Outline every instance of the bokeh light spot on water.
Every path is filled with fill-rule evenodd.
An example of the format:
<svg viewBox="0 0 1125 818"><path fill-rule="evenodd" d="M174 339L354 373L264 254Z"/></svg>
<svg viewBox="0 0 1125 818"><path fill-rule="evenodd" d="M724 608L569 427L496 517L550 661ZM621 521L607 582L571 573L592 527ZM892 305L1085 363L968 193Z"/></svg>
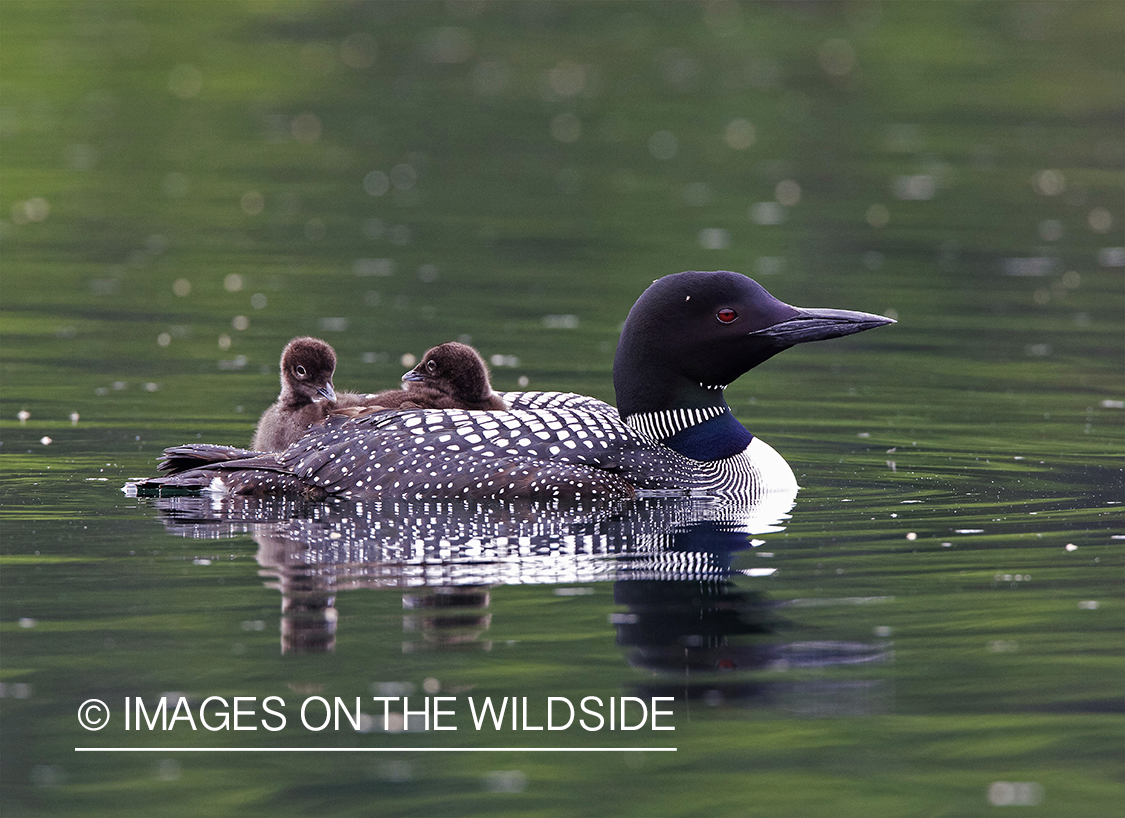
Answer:
<svg viewBox="0 0 1125 818"><path fill-rule="evenodd" d="M515 793L522 792L527 786L527 777L524 772L516 770L508 771L494 771L486 773L484 777L484 785L486 790L493 793Z"/></svg>
<svg viewBox="0 0 1125 818"><path fill-rule="evenodd" d="M823 70L829 75L835 77L842 77L851 73L855 65L856 55L853 47L848 41L841 39L831 39L822 43L818 49L818 60Z"/></svg>
<svg viewBox="0 0 1125 818"><path fill-rule="evenodd" d="M1112 216L1106 208L1096 207L1089 212L1087 221L1091 229L1095 232L1101 234L1105 234L1112 228L1113 222Z"/></svg>
<svg viewBox="0 0 1125 818"><path fill-rule="evenodd" d="M165 782L176 781L180 779L182 772L180 763L174 759L162 759L157 765L155 774L157 779Z"/></svg>
<svg viewBox="0 0 1125 818"><path fill-rule="evenodd" d="M59 765L46 765L40 764L32 767L29 776L30 781L34 786L42 788L51 788L59 786L67 782L67 775Z"/></svg>
<svg viewBox="0 0 1125 818"><path fill-rule="evenodd" d="M683 190L683 197L684 201L688 206L699 207L709 205L714 199L714 195L710 186L703 182L694 182L686 185Z"/></svg>
<svg viewBox="0 0 1125 818"><path fill-rule="evenodd" d="M1057 196L1064 192L1066 188L1066 181L1064 175L1056 170L1049 169L1038 172L1033 179L1033 185L1035 189L1040 195L1047 196Z"/></svg>
<svg viewBox="0 0 1125 818"><path fill-rule="evenodd" d="M885 227L889 222L890 218L889 209L884 205L879 203L870 205L865 214L865 220L871 227L880 228Z"/></svg>
<svg viewBox="0 0 1125 818"><path fill-rule="evenodd" d="M550 132L552 137L561 143L568 144L576 142L580 138L582 131L581 122L577 116L571 112L563 112L552 118L550 125Z"/></svg>
<svg viewBox="0 0 1125 818"><path fill-rule="evenodd" d="M1063 237L1064 230L1062 222L1056 219L1048 219L1041 222L1038 227L1038 235L1043 241L1054 242L1059 240Z"/></svg>
<svg viewBox="0 0 1125 818"><path fill-rule="evenodd" d="M239 315L232 318L232 328L238 331L243 331L249 328L249 319L245 316Z"/></svg>
<svg viewBox="0 0 1125 818"><path fill-rule="evenodd" d="M933 175L923 174L899 175L894 178L892 184L892 195L897 199L905 201L925 201L933 198L936 190L936 183Z"/></svg>
<svg viewBox="0 0 1125 818"><path fill-rule="evenodd" d="M1125 267L1125 247L1107 247L1099 250L1098 255L1098 265L1104 267Z"/></svg>
<svg viewBox="0 0 1125 818"><path fill-rule="evenodd" d="M350 323L348 317L338 316L336 317L325 317L319 318L317 324L320 331L327 332L346 332Z"/></svg>
<svg viewBox="0 0 1125 818"><path fill-rule="evenodd" d="M350 68L357 69L369 68L374 64L378 51L377 43L374 37L364 32L354 32L343 39L340 48L340 57L342 62Z"/></svg>
<svg viewBox="0 0 1125 818"><path fill-rule="evenodd" d="M306 238L311 241L321 241L326 237L327 229L325 222L318 218L308 219L304 227L304 233Z"/></svg>
<svg viewBox="0 0 1125 818"><path fill-rule="evenodd" d="M542 321L544 328L559 329L577 329L579 325L579 319L577 315L571 314L548 314L543 317Z"/></svg>
<svg viewBox="0 0 1125 818"><path fill-rule="evenodd" d="M241 197L240 206L243 212L248 215L258 215L262 213L264 209L264 197L257 191L252 190L247 192Z"/></svg>
<svg viewBox="0 0 1125 818"><path fill-rule="evenodd" d="M168 198L182 198L188 194L190 187L189 181L185 175L179 172L170 172L163 177L162 184L163 191Z"/></svg>
<svg viewBox="0 0 1125 818"><path fill-rule="evenodd" d="M473 57L475 49L475 43L473 35L466 29L459 27L443 27L432 30L428 35L422 47L423 54L430 62L438 64L455 64L465 62Z"/></svg>
<svg viewBox="0 0 1125 818"><path fill-rule="evenodd" d="M392 761L381 764L374 773L374 777L380 780L395 783L403 783L409 781L414 777L413 766L409 763L405 761Z"/></svg>
<svg viewBox="0 0 1125 818"><path fill-rule="evenodd" d="M253 309L263 309L267 306L268 300L264 294L260 293L256 293L251 296L250 302Z"/></svg>
<svg viewBox="0 0 1125 818"><path fill-rule="evenodd" d="M1044 794L1044 788L1038 782L1018 782L996 781L989 785L987 796L989 804L993 806L1035 806L1042 802Z"/></svg>
<svg viewBox="0 0 1125 818"><path fill-rule="evenodd" d="M385 223L382 219L376 218L370 218L363 221L361 225L361 230L364 236L373 240L377 240L381 238L385 235L386 227Z"/></svg>
<svg viewBox="0 0 1125 818"><path fill-rule="evenodd" d="M411 164L401 163L394 166L390 172L389 177L390 183L398 190L408 190L414 187L417 180L417 173Z"/></svg>
<svg viewBox="0 0 1125 818"><path fill-rule="evenodd" d="M377 170L369 172L364 178L363 183L363 190L370 195L375 196L381 196L388 192L390 188L390 179L386 173L382 171Z"/></svg>
<svg viewBox="0 0 1125 818"><path fill-rule="evenodd" d="M777 225L782 223L785 219L785 211L779 203L775 202L757 202L749 208L749 219L756 224L764 226Z"/></svg>
<svg viewBox="0 0 1125 818"><path fill-rule="evenodd" d="M666 84L682 92L689 92L694 90L698 83L700 72L697 60L688 52L681 48L672 47L661 51L656 58L661 75Z"/></svg>
<svg viewBox="0 0 1125 818"><path fill-rule="evenodd" d="M401 366L408 368L413 368L417 362L417 357L412 353L407 352L402 354L400 361Z"/></svg>
<svg viewBox="0 0 1125 818"><path fill-rule="evenodd" d="M166 332L159 334L157 338L157 342L160 347L167 347L170 345L172 338L170 334Z"/></svg>
<svg viewBox="0 0 1125 818"><path fill-rule="evenodd" d="M702 248L708 250L719 250L726 249L730 246L731 240L731 235L728 230L721 228L705 228L699 231L698 238L699 243Z"/></svg>
<svg viewBox="0 0 1125 818"><path fill-rule="evenodd" d="M290 132L294 139L301 144L313 144L320 138L322 131L322 123L315 113L305 112L294 117L290 124Z"/></svg>
<svg viewBox="0 0 1125 818"><path fill-rule="evenodd" d="M863 266L868 270L878 270L882 268L884 259L883 254L876 250L869 250L863 254Z"/></svg>
<svg viewBox="0 0 1125 818"><path fill-rule="evenodd" d="M740 118L730 121L724 131L724 140L729 147L736 150L745 150L751 147L756 139L756 133L754 125L748 120Z"/></svg>
<svg viewBox="0 0 1125 818"><path fill-rule="evenodd" d="M418 269L417 274L417 278L424 283L432 283L438 279L438 271L436 265L432 264L423 264Z"/></svg>
<svg viewBox="0 0 1125 818"><path fill-rule="evenodd" d="M232 342L230 335L224 333L219 336L217 340L219 348L224 351L228 350L231 346Z"/></svg>
<svg viewBox="0 0 1125 818"><path fill-rule="evenodd" d="M244 285L243 277L239 274L235 273L229 273L224 278L224 289L229 292L236 292L241 290Z"/></svg>
<svg viewBox="0 0 1125 818"><path fill-rule="evenodd" d="M661 130L652 134L648 141L648 148L652 156L659 160L666 161L671 160L676 154L678 150L678 141L676 137L672 132L665 130Z"/></svg>
<svg viewBox="0 0 1125 818"><path fill-rule="evenodd" d="M86 171L92 169L97 162L98 154L94 147L85 143L76 143L67 146L64 150L64 161L69 168L76 171Z"/></svg>
<svg viewBox="0 0 1125 818"><path fill-rule="evenodd" d="M13 223L21 225L33 222L44 222L50 213L50 206L47 200L41 197L35 197L24 201L17 202L12 206L11 215Z"/></svg>
<svg viewBox="0 0 1125 818"><path fill-rule="evenodd" d="M778 256L763 256L757 258L754 264L754 268L757 275L775 275L784 272L786 262L784 257Z"/></svg>
<svg viewBox="0 0 1125 818"><path fill-rule="evenodd" d="M353 269L356 276L378 276L383 277L393 275L395 271L395 263L392 259L386 258L363 258L354 260Z"/></svg>
<svg viewBox="0 0 1125 818"><path fill-rule="evenodd" d="M492 96L500 93L508 86L511 72L507 64L501 61L483 61L473 68L472 79L473 86L477 93L486 96Z"/></svg>
<svg viewBox="0 0 1125 818"><path fill-rule="evenodd" d="M801 190L800 185L795 181L790 179L786 179L779 182L775 188L775 197L778 203L786 207L792 207L799 203L801 195Z"/></svg>
<svg viewBox="0 0 1125 818"><path fill-rule="evenodd" d="M924 140L922 132L918 125L910 123L901 123L887 126L883 140L885 150L897 153L913 153L921 150L924 144ZM984 150L992 150L985 146Z"/></svg>
<svg viewBox="0 0 1125 818"><path fill-rule="evenodd" d="M197 68L189 64L179 64L172 68L169 73L167 83L168 90L174 95L182 99L189 99L199 94L203 84L203 75Z"/></svg>
<svg viewBox="0 0 1125 818"><path fill-rule="evenodd" d="M551 90L560 97L571 97L577 95L585 88L587 79L587 71L585 66L569 61L564 60L559 62L556 66L547 71L547 81Z"/></svg>
<svg viewBox="0 0 1125 818"><path fill-rule="evenodd" d="M1029 257L1027 258L1006 258L1001 260L1001 270L1004 275L1014 276L1037 277L1049 275L1057 269L1059 259L1050 257Z"/></svg>

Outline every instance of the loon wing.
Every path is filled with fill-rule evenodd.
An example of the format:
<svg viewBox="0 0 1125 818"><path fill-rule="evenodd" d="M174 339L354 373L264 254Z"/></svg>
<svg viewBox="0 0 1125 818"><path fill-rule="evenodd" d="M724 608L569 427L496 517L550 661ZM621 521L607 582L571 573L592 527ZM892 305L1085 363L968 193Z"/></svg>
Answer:
<svg viewBox="0 0 1125 818"><path fill-rule="evenodd" d="M529 497L592 496L626 497L634 495L629 473L629 451L640 439L614 416L560 409L515 409L507 411L413 410L353 418L329 418L323 427L315 429L278 457L295 476L317 488L345 496L380 496L513 499Z"/></svg>
<svg viewBox="0 0 1125 818"><path fill-rule="evenodd" d="M563 409L585 413L594 413L606 416L614 420L620 420L620 416L616 407L592 397L575 393L563 392L517 391L499 393L511 409Z"/></svg>
<svg viewBox="0 0 1125 818"><path fill-rule="evenodd" d="M388 411L359 417L331 416L282 453L259 453L233 447L196 444L167 449L161 467L169 475L134 484L139 494L208 489L234 494L366 497L373 496L497 499L633 496L635 488L670 488L690 478L676 454L653 444L622 423L611 406L583 396L564 397L559 403L577 408L514 409L509 411L423 410ZM550 402L540 396L531 400Z"/></svg>

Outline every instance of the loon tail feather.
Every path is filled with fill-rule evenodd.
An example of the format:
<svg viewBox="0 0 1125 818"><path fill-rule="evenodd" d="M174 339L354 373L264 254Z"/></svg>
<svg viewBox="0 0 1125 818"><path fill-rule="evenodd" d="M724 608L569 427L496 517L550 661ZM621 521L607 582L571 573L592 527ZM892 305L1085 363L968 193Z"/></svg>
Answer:
<svg viewBox="0 0 1125 818"><path fill-rule="evenodd" d="M263 453L237 447L215 444L186 444L165 449L157 470L174 475L188 470L231 461L257 457Z"/></svg>
<svg viewBox="0 0 1125 818"><path fill-rule="evenodd" d="M226 494L265 497L270 496L301 496L314 498L326 495L323 490L306 484L281 463L276 455L230 446L211 444L189 444L165 449L158 467L166 475L129 483L129 492L139 496L173 496L198 494L204 491L218 492Z"/></svg>

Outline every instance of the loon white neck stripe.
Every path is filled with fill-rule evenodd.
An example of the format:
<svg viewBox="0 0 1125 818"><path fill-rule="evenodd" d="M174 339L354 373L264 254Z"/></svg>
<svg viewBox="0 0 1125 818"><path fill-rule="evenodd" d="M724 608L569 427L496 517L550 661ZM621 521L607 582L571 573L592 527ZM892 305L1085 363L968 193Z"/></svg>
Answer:
<svg viewBox="0 0 1125 818"><path fill-rule="evenodd" d="M632 414L625 419L626 424L636 431L656 440L666 439L689 427L694 426L719 416L727 412L728 408L711 406L702 408L684 408Z"/></svg>

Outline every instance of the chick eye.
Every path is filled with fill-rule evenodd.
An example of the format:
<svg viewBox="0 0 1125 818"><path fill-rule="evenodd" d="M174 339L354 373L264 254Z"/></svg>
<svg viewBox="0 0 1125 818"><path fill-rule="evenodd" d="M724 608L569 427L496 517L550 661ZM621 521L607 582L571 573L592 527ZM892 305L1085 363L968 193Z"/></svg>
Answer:
<svg viewBox="0 0 1125 818"><path fill-rule="evenodd" d="M295 370L296 374L300 377L304 378L307 374L305 367L302 365L296 365Z"/></svg>
<svg viewBox="0 0 1125 818"><path fill-rule="evenodd" d="M426 370L431 374L435 374L438 368L435 360L429 360L426 365Z"/></svg>
<svg viewBox="0 0 1125 818"><path fill-rule="evenodd" d="M735 310L728 308L722 308L715 314L718 321L724 324L729 324L737 319L737 313Z"/></svg>

